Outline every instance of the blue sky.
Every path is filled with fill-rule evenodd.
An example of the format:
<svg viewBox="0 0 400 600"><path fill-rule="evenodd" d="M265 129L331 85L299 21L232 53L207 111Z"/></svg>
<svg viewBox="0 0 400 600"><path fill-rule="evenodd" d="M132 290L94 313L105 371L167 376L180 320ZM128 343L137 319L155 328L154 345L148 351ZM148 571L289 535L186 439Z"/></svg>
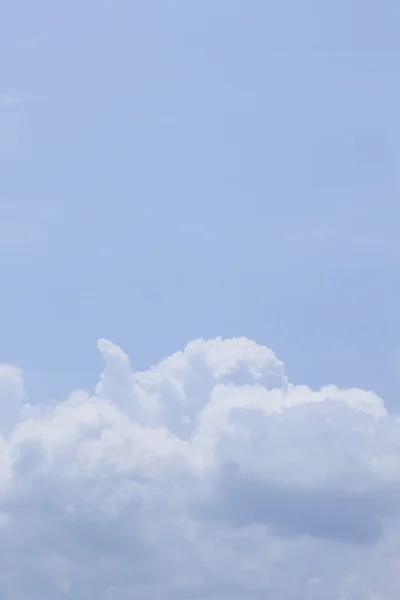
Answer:
<svg viewBox="0 0 400 600"><path fill-rule="evenodd" d="M9 2L0 5L0 486L0 597L5 600L160 600L262 600L365 600L398 598L400 541L400 456L399 445L400 323L399 150L400 128L400 4L394 1L228 0L112 0Z"/></svg>
<svg viewBox="0 0 400 600"><path fill-rule="evenodd" d="M94 385L100 363L94 348L97 337L106 336L124 347L137 367L146 367L198 337L245 335L273 348L285 362L293 380L314 385L329 382L373 388L395 404L399 377L398 190L400 80L399 75L398 2L341 1L335 3L242 1L54 2L39 0L33 3L2 3L0 30L1 80L0 129L1 258L0 359L23 367L31 397L63 396L71 387Z"/></svg>

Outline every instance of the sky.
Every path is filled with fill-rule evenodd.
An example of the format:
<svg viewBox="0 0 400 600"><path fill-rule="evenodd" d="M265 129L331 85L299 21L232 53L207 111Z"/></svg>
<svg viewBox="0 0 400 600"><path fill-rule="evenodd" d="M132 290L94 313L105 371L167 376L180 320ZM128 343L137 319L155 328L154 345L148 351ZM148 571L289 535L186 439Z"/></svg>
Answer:
<svg viewBox="0 0 400 600"><path fill-rule="evenodd" d="M56 2L4 2L0 6L0 422L3 428L0 488L5 499L3 543L12 547L0 591L5 599L64 598L131 598L132 590L143 598L265 598L388 599L399 589L400 528L387 537L385 523L394 519L392 493L396 499L400 464L396 440L400 377L400 268L399 206L400 7L396 1L342 0L332 3L305 0L177 0ZM143 583L129 573L131 556L140 557ZM168 558L172 529L178 522L182 533ZM333 514L335 505L351 516L339 521ZM42 562L51 561L51 582ZM134 523L145 523L136 539ZM74 556L88 562L87 574ZM176 566L183 560L187 581ZM28 557L37 546L37 564ZM87 529L88 545L78 537ZM271 390L270 374L279 372ZM222 375L218 365L230 363Z"/></svg>

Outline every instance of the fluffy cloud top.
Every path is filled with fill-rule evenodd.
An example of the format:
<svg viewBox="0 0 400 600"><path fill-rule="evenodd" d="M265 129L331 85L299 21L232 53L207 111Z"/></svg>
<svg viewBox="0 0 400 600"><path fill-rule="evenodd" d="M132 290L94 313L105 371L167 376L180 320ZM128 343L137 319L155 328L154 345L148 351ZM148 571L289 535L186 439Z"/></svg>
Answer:
<svg viewBox="0 0 400 600"><path fill-rule="evenodd" d="M125 353L106 339L98 342L106 367L93 394L78 389L60 404L24 405L24 387L19 369L0 364L0 596L5 600L118 600L201 599L351 600L399 598L400 583L400 424L396 416L387 413L380 398L368 391L327 386L317 391L288 383L283 366L272 351L246 339L197 341L145 372L134 372Z"/></svg>

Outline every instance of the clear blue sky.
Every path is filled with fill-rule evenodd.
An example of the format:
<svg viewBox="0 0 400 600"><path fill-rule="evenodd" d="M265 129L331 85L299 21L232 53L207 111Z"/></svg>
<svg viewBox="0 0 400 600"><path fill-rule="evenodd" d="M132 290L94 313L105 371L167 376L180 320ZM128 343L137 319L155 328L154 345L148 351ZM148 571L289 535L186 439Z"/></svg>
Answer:
<svg viewBox="0 0 400 600"><path fill-rule="evenodd" d="M400 376L399 339L400 264L399 207L400 5L396 1L342 0L335 2L286 0L116 1L58 2L51 0L19 2L3 1L0 11L0 274L0 360L23 367L31 400L62 396L73 387L94 385L101 365L95 346L97 337L108 337L129 352L133 365L145 368L197 337L245 335L271 347L284 360L292 381L316 386L327 382L373 388L395 407Z"/></svg>

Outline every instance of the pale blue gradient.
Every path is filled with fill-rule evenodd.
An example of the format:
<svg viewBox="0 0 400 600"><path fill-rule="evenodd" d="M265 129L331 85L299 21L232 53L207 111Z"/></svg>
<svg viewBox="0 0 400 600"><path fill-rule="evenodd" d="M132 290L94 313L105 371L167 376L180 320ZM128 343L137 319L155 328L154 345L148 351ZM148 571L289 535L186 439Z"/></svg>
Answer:
<svg viewBox="0 0 400 600"><path fill-rule="evenodd" d="M271 347L286 364L291 381L316 386L326 382L372 388L384 397L389 406L398 408L400 269L399 207L400 5L394 0L379 3L368 0L311 1L177 0L59 2L39 0L32 2L3 2L0 9L0 276L0 359L23 367L31 400L63 396L74 386L92 387L102 366L94 345L100 336L117 342L130 354L134 367L146 367L198 337L245 335Z"/></svg>

